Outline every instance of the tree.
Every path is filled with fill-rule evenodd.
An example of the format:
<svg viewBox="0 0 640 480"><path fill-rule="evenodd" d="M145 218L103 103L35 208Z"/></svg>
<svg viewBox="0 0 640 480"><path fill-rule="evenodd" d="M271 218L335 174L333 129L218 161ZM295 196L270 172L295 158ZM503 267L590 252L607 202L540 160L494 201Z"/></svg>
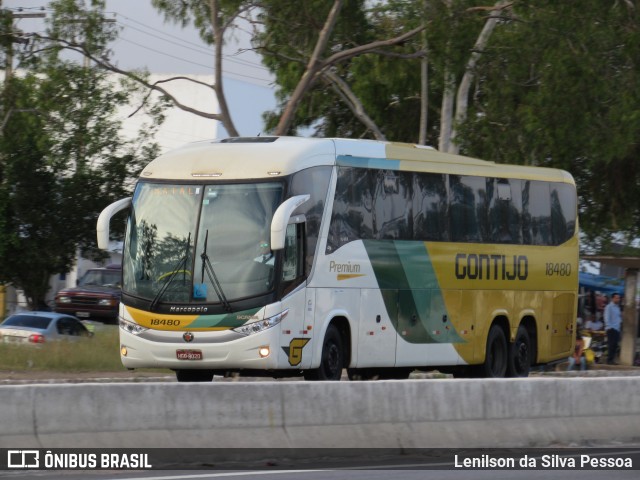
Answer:
<svg viewBox="0 0 640 480"><path fill-rule="evenodd" d="M424 29L423 25L395 21L380 14L382 7L376 6L367 11L364 1L336 1L331 6L326 2L305 2L304 6L273 1L262 1L258 20L264 29L254 37L254 46L263 54L265 63L275 74L279 88L277 96L281 103L278 110L267 115L267 125L278 135L294 133L297 128L321 121L320 130L324 135L336 128L352 134L342 136L362 136L356 132L364 126L364 133L382 139L386 137L357 90L358 79L354 71L355 66L366 62L375 63L380 57L420 58L424 52L405 47ZM370 82L374 77L369 73L366 78Z"/></svg>
<svg viewBox="0 0 640 480"><path fill-rule="evenodd" d="M533 2L482 0L349 0L290 2L275 0L153 0L168 20L200 27L201 36L216 49L216 75L222 75L221 48L241 18L255 26L252 43L276 78L278 107L265 115L266 125L276 134L291 134L305 127L314 127L316 135L440 144L442 149L507 163L519 163L564 168L575 176L579 190L582 228L593 238L621 230L631 233L640 231L639 180L637 137L640 130L638 72L640 53L638 8L636 1L604 2L596 0L539 1ZM88 45L65 33L58 44L82 52L104 66L163 93L162 82L151 85L136 73L120 71L95 51L87 53ZM181 107L196 114L220 120L233 136L231 113L222 108L218 115ZM220 76L214 84L219 100L225 96Z"/></svg>
<svg viewBox="0 0 640 480"><path fill-rule="evenodd" d="M271 0L196 0L189 2L178 0L153 0L153 5L164 14L166 19L183 25L192 24L198 28L204 41L215 47L215 82L210 85L181 76L168 78L151 84L143 72L123 71L103 56L89 50L90 45L79 41L67 32L59 31L53 36L39 38L55 42L62 48L79 52L102 67L127 77L154 91L159 92L177 107L194 114L220 121L231 136L238 135L226 102L223 85L222 50L227 36L232 35L241 19L255 26L254 36L257 50L264 54L272 55L290 45L286 37L292 19L300 13L299 3L287 3ZM341 65L352 59L368 53L385 53L382 49L404 44L419 33L424 27L420 25L412 29L404 29L400 22L394 23L393 35L388 37L373 36L368 43L353 41L366 32L366 28L358 28L339 38L332 38L335 25L347 25L364 14L363 0L335 0L333 7L327 11L326 2L316 1L303 4L312 28L302 36L308 43L299 44L303 48L295 53L294 61L305 65L292 90L282 89L283 108L279 113L279 122L272 126L274 134L281 135L292 131L292 124L302 98L307 97L320 78L332 88L350 112L370 128L379 139L385 137L365 110L357 95L350 89L349 82L339 74L345 69ZM164 83L179 79L191 81L213 88L218 100L220 113L211 113L183 104L163 87ZM282 44L265 41L273 37L269 25L285 33ZM316 37L318 19L326 19L320 35ZM281 62L291 62L292 58L278 53ZM421 56L422 52L413 52L412 56ZM309 25L299 24L308 29Z"/></svg>
<svg viewBox="0 0 640 480"><path fill-rule="evenodd" d="M571 172L578 186L581 229L593 240L610 241L612 232L624 231L633 236L640 234L640 171L638 139L640 135L640 64L640 20L635 2L600 2L596 0L557 2L548 0L534 3L514 3L514 19L496 29L480 63L468 117L460 127L460 146L466 153L501 162L557 167Z"/></svg>
<svg viewBox="0 0 640 480"><path fill-rule="evenodd" d="M164 13L165 19L185 26L192 22L195 27L199 29L201 37L207 44L214 45L214 70L215 80L211 87L216 95L220 112L215 119L220 121L230 136L238 136L238 132L232 119L224 92L223 73L223 50L226 34L235 28L235 22L244 14L251 10L253 3L241 0L198 0L187 2L180 0L152 0L152 4L160 11Z"/></svg>
<svg viewBox="0 0 640 480"><path fill-rule="evenodd" d="M135 91L125 85L116 87L105 71L95 68L86 68L73 61L59 59L60 47L40 44L23 64L23 74L14 76L4 87L4 97L11 114L0 136L1 175L0 192L0 259L0 282L7 283L23 290L31 308L36 308L44 303L51 275L69 271L75 261L78 249L89 255L96 255L95 240L95 222L100 211L111 202L130 193L132 182L146 162L158 154L158 147L149 141L154 127L146 125L134 140L124 139L120 132L120 122L115 120L117 109L126 105ZM90 30L65 22L66 15L78 6L72 0L53 2L54 13L49 28L49 35L56 35L56 29L78 29L78 35L88 33L83 39L96 53L109 33L96 24ZM160 122L160 107L149 112Z"/></svg>
<svg viewBox="0 0 640 480"><path fill-rule="evenodd" d="M441 125L440 144L440 150L455 154L459 153L459 146L456 140L456 126L464 122L467 115L469 95L472 83L475 77L475 70L483 51L486 47L492 33L498 22L499 16L505 9L511 6L510 2L499 0L491 11L482 28L469 55L464 72L458 86L455 101L455 124L451 119L451 112L448 108L445 115L443 113L443 121ZM450 76L446 73L445 97L442 104L452 105L452 99L448 99L449 95L453 96L453 86L450 81ZM479 8L484 11L487 8ZM443 128L446 123L447 129Z"/></svg>

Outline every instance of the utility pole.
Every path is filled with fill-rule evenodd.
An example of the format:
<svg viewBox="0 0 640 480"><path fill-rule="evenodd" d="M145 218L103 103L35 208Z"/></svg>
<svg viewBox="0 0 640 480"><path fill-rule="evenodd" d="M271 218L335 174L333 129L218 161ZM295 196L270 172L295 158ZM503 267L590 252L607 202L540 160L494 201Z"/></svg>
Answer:
<svg viewBox="0 0 640 480"><path fill-rule="evenodd" d="M21 32L14 25L15 19L30 18L45 18L47 13L15 13L9 10L3 11L8 15L10 27L7 33L9 38L6 43L5 74L5 89L2 95L2 101L0 105L0 116L2 119L0 125L0 135L15 110L10 106L8 99L6 86L13 76L13 43L28 44L29 40L23 37ZM0 0L0 11L2 11L2 0Z"/></svg>
<svg viewBox="0 0 640 480"><path fill-rule="evenodd" d="M7 83L11 78L13 74L13 69L12 65L13 61L13 43L28 44L28 39L24 38L20 35L13 35L16 33L22 33L15 29L14 24L14 19L33 18L45 18L47 14L43 12L39 13L15 13L7 10L8 15L11 20L11 31L9 32L10 38L7 44L5 67L5 83ZM2 6L2 0L0 0L0 9Z"/></svg>

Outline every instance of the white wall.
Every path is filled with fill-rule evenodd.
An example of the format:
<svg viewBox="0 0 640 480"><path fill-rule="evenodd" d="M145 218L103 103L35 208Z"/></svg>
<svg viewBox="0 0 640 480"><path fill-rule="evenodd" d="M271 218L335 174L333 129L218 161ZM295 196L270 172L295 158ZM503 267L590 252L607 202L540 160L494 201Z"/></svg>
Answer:
<svg viewBox="0 0 640 480"><path fill-rule="evenodd" d="M276 107L273 89L234 79L224 78L225 93L233 121L241 136L254 136L263 132L262 113ZM165 111L166 120L160 127L155 139L160 145L163 152L180 146L186 143L210 139L223 138L229 135L218 121L192 114L174 106ZM160 84L181 103L189 107L202 111L215 114L219 113L218 100L211 88L195 82L201 82L211 86L214 82L214 75L179 75L195 81L180 79ZM142 110L128 118L139 106L140 102L135 102L120 111L120 117L123 121L123 134L134 137L142 125L149 121L149 116ZM175 74L151 74L150 79L151 83L179 76ZM155 98L159 98L159 94L154 93Z"/></svg>

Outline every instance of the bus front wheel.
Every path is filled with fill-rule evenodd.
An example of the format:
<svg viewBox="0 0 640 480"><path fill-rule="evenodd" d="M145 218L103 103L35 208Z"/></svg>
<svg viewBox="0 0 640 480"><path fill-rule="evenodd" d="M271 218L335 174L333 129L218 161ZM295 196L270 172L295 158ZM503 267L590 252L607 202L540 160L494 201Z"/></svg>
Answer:
<svg viewBox="0 0 640 480"><path fill-rule="evenodd" d="M345 355L343 345L342 337L338 329L335 325L330 325L326 332L323 344L321 360L319 368L314 370L308 371L304 373L305 380L319 380L323 381L332 380L340 380L342 375L342 371L345 361Z"/></svg>
<svg viewBox="0 0 640 480"><path fill-rule="evenodd" d="M490 330L487 338L485 362L481 367L481 373L483 377L494 378L501 378L505 376L508 364L508 344L503 330L497 325L493 325Z"/></svg>
<svg viewBox="0 0 640 480"><path fill-rule="evenodd" d="M177 382L212 382L215 373L211 370L199 370L196 369L192 370L175 370Z"/></svg>

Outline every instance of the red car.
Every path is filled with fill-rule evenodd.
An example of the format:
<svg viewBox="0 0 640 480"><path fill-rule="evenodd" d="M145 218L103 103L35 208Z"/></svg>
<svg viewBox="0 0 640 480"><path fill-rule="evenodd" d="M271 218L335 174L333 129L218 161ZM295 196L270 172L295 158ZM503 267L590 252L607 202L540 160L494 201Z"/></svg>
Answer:
<svg viewBox="0 0 640 480"><path fill-rule="evenodd" d="M78 282L78 286L74 288L63 289L56 294L55 301L55 312L73 315L81 319L93 319L102 321L106 323L118 324L118 311L121 295L121 283L122 271L120 265L111 265L105 268L96 268L88 270Z"/></svg>

